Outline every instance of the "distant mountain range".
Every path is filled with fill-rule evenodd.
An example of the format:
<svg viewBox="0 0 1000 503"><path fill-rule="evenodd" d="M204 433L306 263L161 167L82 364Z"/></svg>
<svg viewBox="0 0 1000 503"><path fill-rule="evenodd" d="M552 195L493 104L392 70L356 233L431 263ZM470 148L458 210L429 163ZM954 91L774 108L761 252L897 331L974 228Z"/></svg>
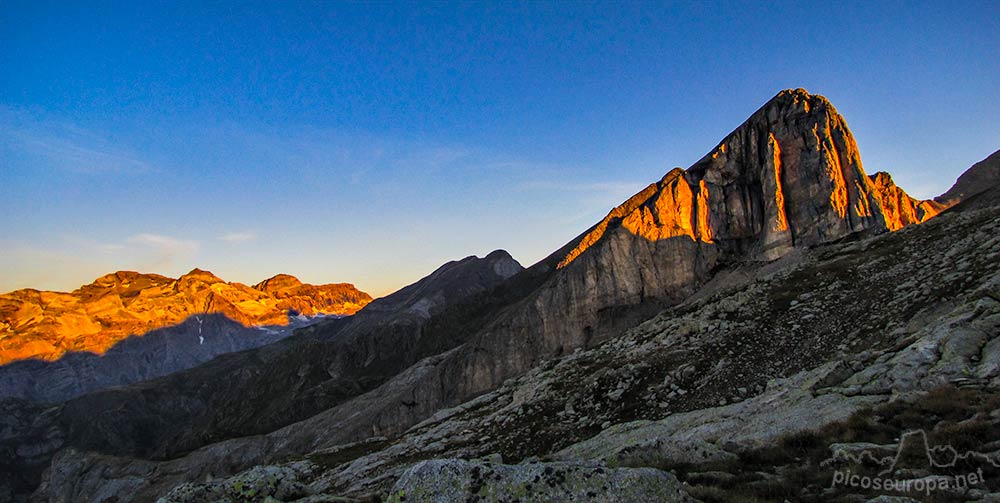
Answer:
<svg viewBox="0 0 1000 503"><path fill-rule="evenodd" d="M963 375L999 385L1000 262L995 259L1000 199L997 176L1000 152L973 167L945 194L933 200L914 200L884 173L867 176L847 122L825 98L797 89L780 92L688 169L673 169L548 257L525 269L503 250L446 264L424 279L368 305L353 316L310 325L273 344L224 355L196 367L133 385L110 388L48 406L8 399L0 416L0 472L7 471L7 493L30 501L160 501L164 503L227 501L462 501L482 499L556 501L692 501L670 469L705 464L704 473L785 434L823 427L873 404L887 403L896 392L920 393Z"/></svg>
<svg viewBox="0 0 1000 503"><path fill-rule="evenodd" d="M180 323L194 314L219 313L246 326L267 325L287 325L290 315L347 315L355 313L372 300L369 295L346 283L322 285L303 284L293 276L280 274L253 286L226 282L206 270L195 269L177 279L154 274L120 271L106 275L70 293L24 289L0 295L0 365L27 358L53 361L68 352L86 352L101 354L125 338Z"/></svg>

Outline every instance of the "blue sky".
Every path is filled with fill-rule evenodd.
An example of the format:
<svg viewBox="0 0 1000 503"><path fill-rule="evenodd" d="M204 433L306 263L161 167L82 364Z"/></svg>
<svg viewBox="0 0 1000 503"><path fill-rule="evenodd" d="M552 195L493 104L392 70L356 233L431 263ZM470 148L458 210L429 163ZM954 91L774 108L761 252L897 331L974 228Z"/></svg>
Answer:
<svg viewBox="0 0 1000 503"><path fill-rule="evenodd" d="M283 271L313 283L348 281L379 296L421 277L445 261L504 247L528 266L596 222L614 205L673 167L688 167L780 89L798 86L829 97L852 126L868 173L886 169L916 197L942 193L964 169L1000 147L1000 3L984 2L655 2L409 3L385 2L6 2L0 3L0 276L0 292L25 287L67 290L120 268L175 275L200 266L226 279L252 283Z"/></svg>

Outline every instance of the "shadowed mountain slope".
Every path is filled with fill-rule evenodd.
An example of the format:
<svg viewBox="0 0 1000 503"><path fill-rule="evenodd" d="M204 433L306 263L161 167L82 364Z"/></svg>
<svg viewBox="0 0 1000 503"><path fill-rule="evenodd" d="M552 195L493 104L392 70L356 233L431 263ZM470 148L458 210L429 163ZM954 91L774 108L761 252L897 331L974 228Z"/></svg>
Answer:
<svg viewBox="0 0 1000 503"><path fill-rule="evenodd" d="M960 176L953 186L945 193L935 198L935 201L946 204L952 204L994 187L1000 179L1000 149L974 165Z"/></svg>
<svg viewBox="0 0 1000 503"><path fill-rule="evenodd" d="M67 353L54 362L32 359L17 361L0 366L0 398L17 398L44 403L58 403L88 393L111 387L133 384L197 366L223 354L250 349L273 343L289 335L296 329L316 323L328 317L289 316L289 324L252 327L247 327L219 313L194 315L181 323L121 340L101 355L85 352Z"/></svg>

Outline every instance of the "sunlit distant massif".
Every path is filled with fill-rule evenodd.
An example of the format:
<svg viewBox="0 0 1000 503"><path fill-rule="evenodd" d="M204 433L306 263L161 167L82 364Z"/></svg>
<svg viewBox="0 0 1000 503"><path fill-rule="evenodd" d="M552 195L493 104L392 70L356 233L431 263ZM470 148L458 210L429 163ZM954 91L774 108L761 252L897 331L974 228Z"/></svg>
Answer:
<svg viewBox="0 0 1000 503"><path fill-rule="evenodd" d="M176 279L156 275L124 271L108 274L70 293L26 289L0 295L0 364L26 358L53 360L70 351L85 351L100 354L127 337L178 323L193 315L201 313L220 313L246 325L286 325L290 316L351 315L371 301L371 296L349 284L308 285L289 275L278 275L252 286L226 282L207 271L196 269Z"/></svg>

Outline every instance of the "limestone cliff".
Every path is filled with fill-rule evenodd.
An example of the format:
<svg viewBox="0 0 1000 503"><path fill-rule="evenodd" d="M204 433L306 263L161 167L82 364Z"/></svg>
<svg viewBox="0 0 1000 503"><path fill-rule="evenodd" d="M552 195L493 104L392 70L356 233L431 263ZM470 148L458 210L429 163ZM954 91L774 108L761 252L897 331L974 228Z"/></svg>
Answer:
<svg viewBox="0 0 1000 503"><path fill-rule="evenodd" d="M886 173L869 178L864 172L856 143L845 121L827 99L799 89L782 91L727 137L720 144L687 170L675 169L615 209L587 234L558 264L563 268L618 227L652 242L683 236L693 241L711 243L724 258L758 258L767 260L779 257L797 246L811 246L866 229L894 230L935 216L945 205L929 201L915 201L895 185Z"/></svg>
<svg viewBox="0 0 1000 503"><path fill-rule="evenodd" d="M492 388L505 378L528 369L547 355L556 355L593 344L657 310L686 298L712 277L714 271L724 267L776 259L799 247L809 247L833 241L857 232L879 233L901 227L897 209L886 211L882 202L890 192L898 200L905 194L883 180L881 187L864 173L855 140L844 119L826 99L800 89L781 91L688 170L675 169L613 210L603 220L562 249L528 270L540 279L537 288L484 327L468 345L478 350L448 356L449 363L458 366L442 373L463 377L443 387L450 393L427 401L429 410L454 397L468 397ZM931 208L920 215L929 216Z"/></svg>
<svg viewBox="0 0 1000 503"><path fill-rule="evenodd" d="M349 284L307 285L288 275L276 276L253 287L234 282L228 283L206 271L195 269L177 279L154 274L121 271L105 275L70 293L26 289L0 295L0 365L25 358L55 360L67 352L86 351L101 354L124 338L179 323L191 315L202 313L221 313L245 325L286 325L290 311L307 315L328 314L351 315L371 301L371 297Z"/></svg>

